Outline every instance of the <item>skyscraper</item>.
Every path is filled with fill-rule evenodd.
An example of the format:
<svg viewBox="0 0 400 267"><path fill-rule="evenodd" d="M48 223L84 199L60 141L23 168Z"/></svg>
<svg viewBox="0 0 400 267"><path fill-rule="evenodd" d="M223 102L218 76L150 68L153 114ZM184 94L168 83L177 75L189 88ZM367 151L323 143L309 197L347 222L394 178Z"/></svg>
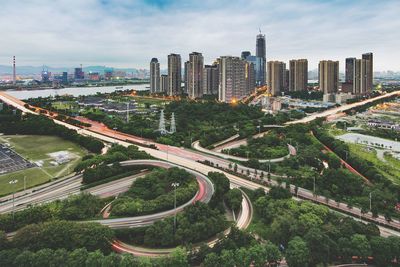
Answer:
<svg viewBox="0 0 400 267"><path fill-rule="evenodd" d="M177 95L181 93L181 56L178 54L172 54L168 55L168 89L167 93L169 96L173 96Z"/></svg>
<svg viewBox="0 0 400 267"><path fill-rule="evenodd" d="M204 60L202 54L197 52L193 52L189 55L188 76L188 96L193 99L202 97L203 93L203 76Z"/></svg>
<svg viewBox="0 0 400 267"><path fill-rule="evenodd" d="M320 88L324 93L324 95L327 95L336 94L338 90L339 74L339 62L337 61L325 60L319 62L319 84Z"/></svg>
<svg viewBox="0 0 400 267"><path fill-rule="evenodd" d="M203 94L212 95L217 95L218 93L219 79L219 69L218 64L214 63L216 64L210 65L206 65L204 66L203 75Z"/></svg>
<svg viewBox="0 0 400 267"><path fill-rule="evenodd" d="M366 54L362 54L362 59L365 60L365 77L364 75L365 83L365 93L369 94L370 93L372 92L373 88L373 53L364 53Z"/></svg>
<svg viewBox="0 0 400 267"><path fill-rule="evenodd" d="M242 98L245 94L246 88L246 84L245 69L246 61L242 60L238 57L227 56L219 57L219 93L218 97L219 101L229 103L234 102Z"/></svg>
<svg viewBox="0 0 400 267"><path fill-rule="evenodd" d="M162 76L161 74L160 81L160 89L161 93L166 93L168 90L168 76L164 74Z"/></svg>
<svg viewBox="0 0 400 267"><path fill-rule="evenodd" d="M274 96L278 96L281 92L285 90L285 83L286 65L284 62L276 61L269 61L267 64L267 82L268 86L270 89L270 93Z"/></svg>
<svg viewBox="0 0 400 267"><path fill-rule="evenodd" d="M256 82L258 86L263 85L265 85L266 81L266 44L265 35L261 34L260 30L260 34L257 35L256 40L256 57L257 57L261 58L261 61L259 67L258 65L258 70L255 71L259 73L259 78L258 76Z"/></svg>
<svg viewBox="0 0 400 267"><path fill-rule="evenodd" d="M290 60L289 63L289 91L302 91L307 90L308 78L308 63L307 59L298 59L296 60Z"/></svg>
<svg viewBox="0 0 400 267"><path fill-rule="evenodd" d="M150 93L152 93L152 94L160 92L160 65L157 58L152 58L150 64Z"/></svg>
<svg viewBox="0 0 400 267"><path fill-rule="evenodd" d="M354 80L354 70L356 58L346 58L345 63L345 82L349 84L353 84Z"/></svg>

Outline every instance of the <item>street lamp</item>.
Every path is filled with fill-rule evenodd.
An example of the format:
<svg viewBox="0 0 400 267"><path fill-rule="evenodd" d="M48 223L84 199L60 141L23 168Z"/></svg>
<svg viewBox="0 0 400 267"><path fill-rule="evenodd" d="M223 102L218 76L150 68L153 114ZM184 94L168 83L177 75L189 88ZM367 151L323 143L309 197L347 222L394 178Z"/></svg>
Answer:
<svg viewBox="0 0 400 267"><path fill-rule="evenodd" d="M176 188L179 187L179 183L175 182L170 185L173 187L174 187L174 233L175 235L176 227Z"/></svg>
<svg viewBox="0 0 400 267"><path fill-rule="evenodd" d="M15 184L19 181L17 179L9 181L10 186L11 185L14 185L13 188L14 189L13 192L12 206L12 210L13 222L14 220L14 215L15 201Z"/></svg>

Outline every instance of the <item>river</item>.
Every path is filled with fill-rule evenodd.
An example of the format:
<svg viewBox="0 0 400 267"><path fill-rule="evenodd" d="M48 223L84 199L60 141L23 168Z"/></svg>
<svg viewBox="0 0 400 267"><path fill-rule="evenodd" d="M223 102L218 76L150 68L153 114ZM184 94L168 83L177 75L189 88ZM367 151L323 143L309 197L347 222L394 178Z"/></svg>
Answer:
<svg viewBox="0 0 400 267"><path fill-rule="evenodd" d="M26 90L6 90L7 94L11 95L21 100L30 98L45 97L53 96L58 95L66 95L66 94L75 96L84 95L90 95L98 93L96 92L105 93L109 93L113 92L117 90L124 90L133 89L139 91L148 90L149 84L138 84L136 85L113 86L95 87L76 87L57 89L48 89Z"/></svg>

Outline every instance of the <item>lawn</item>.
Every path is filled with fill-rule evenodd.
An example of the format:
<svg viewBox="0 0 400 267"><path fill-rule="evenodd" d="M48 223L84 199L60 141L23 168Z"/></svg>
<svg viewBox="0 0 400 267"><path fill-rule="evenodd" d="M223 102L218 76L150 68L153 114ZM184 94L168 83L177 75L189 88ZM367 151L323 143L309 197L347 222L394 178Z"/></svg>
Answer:
<svg viewBox="0 0 400 267"><path fill-rule="evenodd" d="M0 142L6 142L10 144L13 150L14 150L22 156L32 162L43 161L42 167L37 167L11 173L0 175L0 195L4 195L12 192L14 190L9 183L10 180L17 179L18 183L14 186L17 191L23 189L24 185L24 176L26 176L26 184L27 188L47 182L51 179L61 177L70 173L87 151L72 142L53 136L36 136L15 135L11 136L0 136ZM68 151L73 155L73 159L67 163L56 166L53 166L50 162L54 160L47 154L59 151Z"/></svg>
<svg viewBox="0 0 400 267"><path fill-rule="evenodd" d="M394 183L400 185L400 161L397 160L389 156L385 155L384 157L386 162L379 158L378 158L376 150L374 149L369 150L365 147L360 145L347 143L350 149L350 152L356 155L362 159L372 162L379 172Z"/></svg>

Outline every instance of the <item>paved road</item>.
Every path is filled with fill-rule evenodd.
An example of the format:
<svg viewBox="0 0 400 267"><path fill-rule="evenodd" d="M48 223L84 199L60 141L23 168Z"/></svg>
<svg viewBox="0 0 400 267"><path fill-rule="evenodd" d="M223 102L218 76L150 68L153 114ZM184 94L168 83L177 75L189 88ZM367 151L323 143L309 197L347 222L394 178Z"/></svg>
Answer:
<svg viewBox="0 0 400 267"><path fill-rule="evenodd" d="M223 167L221 159L207 155L180 148L157 144L158 150L146 147L139 146L139 149L148 153L156 158L163 159L178 165L198 171L206 175L209 171L224 172L232 184L245 187L249 189L255 189L260 187L260 185L231 174L222 171L216 168L202 164L196 161L208 160ZM118 143L124 146L128 146L131 144L124 140L139 140L135 137L113 131L102 131L96 132L86 129L81 129L75 126L59 121L55 122L69 128L77 130L81 134L91 136L105 142L114 143ZM335 201L327 199L322 196L315 197L307 190L303 189L299 189L298 194L299 197L317 202L350 214L355 217L359 217L357 208L349 209L346 204L342 203L337 204ZM302 123L311 121L321 116L326 116L330 115L368 103L374 100L400 94L400 91L394 92L358 103L347 105L320 113L319 115L312 115L303 119L291 122L286 124ZM362 218L368 219L383 226L400 230L400 223L397 219L389 223L383 217L373 218L370 213L362 215L360 212ZM0 92L0 99L10 104L23 111L26 110L22 101L13 99L3 92ZM267 186L262 188L268 191Z"/></svg>

